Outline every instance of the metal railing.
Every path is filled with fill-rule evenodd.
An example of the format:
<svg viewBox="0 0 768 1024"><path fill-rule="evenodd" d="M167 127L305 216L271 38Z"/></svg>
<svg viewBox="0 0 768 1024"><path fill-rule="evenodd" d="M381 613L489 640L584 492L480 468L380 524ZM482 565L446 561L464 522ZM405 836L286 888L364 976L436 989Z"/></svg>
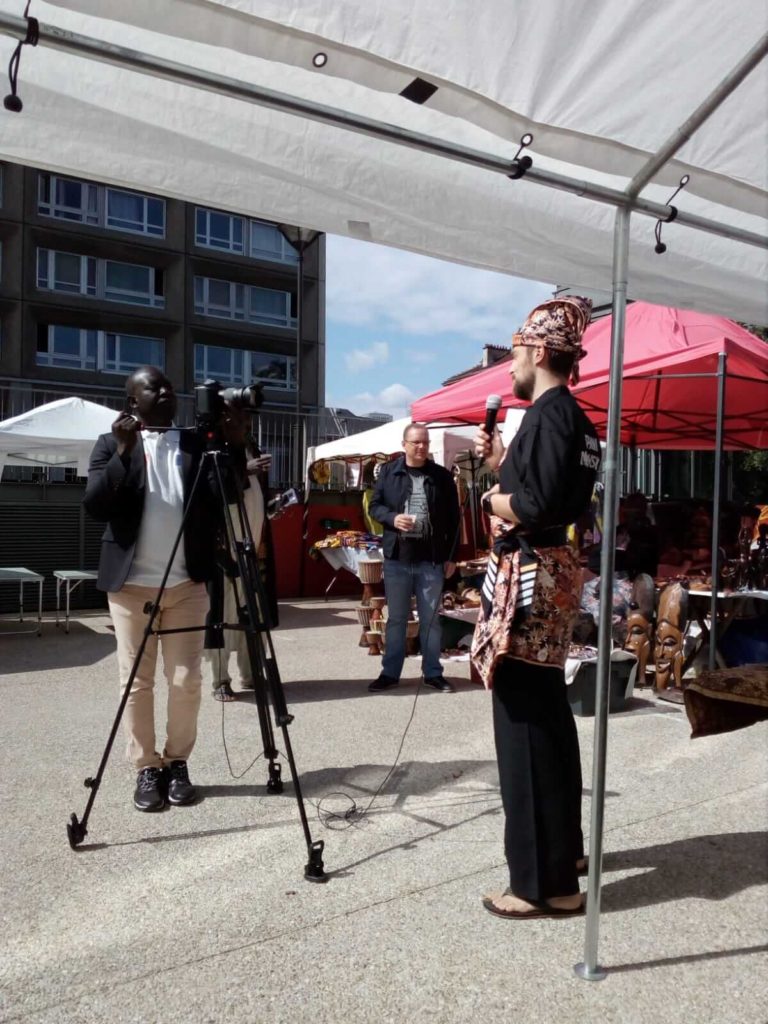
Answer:
<svg viewBox="0 0 768 1024"><path fill-rule="evenodd" d="M302 413L265 407L254 419L253 434L262 452L272 454L270 485L278 489L301 486L303 482L307 448L381 425L381 420L340 415L336 410L322 409L315 413ZM0 422L42 405L66 397L75 396L119 411L124 406L125 394L121 387L109 388L79 384L74 386L56 382L44 383L28 379L0 378ZM194 425L194 396L177 392L178 403L177 420L183 426ZM6 467L7 480L12 477L11 467Z"/></svg>

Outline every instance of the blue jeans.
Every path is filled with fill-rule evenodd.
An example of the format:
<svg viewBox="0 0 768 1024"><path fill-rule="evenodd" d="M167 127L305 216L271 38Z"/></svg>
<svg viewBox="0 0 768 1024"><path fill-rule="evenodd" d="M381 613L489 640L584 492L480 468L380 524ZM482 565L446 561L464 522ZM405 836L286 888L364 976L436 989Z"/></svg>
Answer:
<svg viewBox="0 0 768 1024"><path fill-rule="evenodd" d="M406 625L410 613L411 596L415 593L420 627L419 633L422 656L422 671L425 678L438 678L443 675L440 662L441 628L437 609L441 595L444 578L443 566L427 562L408 563L392 559L384 559L384 582L388 613L385 650L382 663L382 674L395 679L400 678L405 656L406 640Z"/></svg>

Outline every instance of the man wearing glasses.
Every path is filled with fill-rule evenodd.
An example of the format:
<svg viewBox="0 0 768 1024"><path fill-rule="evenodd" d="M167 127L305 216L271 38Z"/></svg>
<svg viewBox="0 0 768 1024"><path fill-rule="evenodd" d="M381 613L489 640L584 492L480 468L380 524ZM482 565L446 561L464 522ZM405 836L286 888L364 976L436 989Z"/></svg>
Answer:
<svg viewBox="0 0 768 1024"><path fill-rule="evenodd" d="M388 612L385 649L380 676L368 686L370 691L381 691L398 685L404 662L406 645L406 626L409 616L412 594L416 597L424 683L446 694L454 690L443 675L440 660L440 630L438 610L444 579L455 571L454 555L459 533L459 504L453 479L449 472L429 459L429 436L426 426L413 422L406 427L403 437L403 455L383 466L370 503L370 514L383 525L384 581Z"/></svg>

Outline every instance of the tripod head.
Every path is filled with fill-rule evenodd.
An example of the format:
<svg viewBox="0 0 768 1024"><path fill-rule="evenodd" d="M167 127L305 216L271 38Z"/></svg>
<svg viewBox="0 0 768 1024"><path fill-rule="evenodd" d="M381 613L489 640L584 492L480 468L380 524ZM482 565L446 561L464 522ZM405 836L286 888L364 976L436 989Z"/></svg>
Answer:
<svg viewBox="0 0 768 1024"><path fill-rule="evenodd" d="M225 443L222 433L222 424L226 414L237 413L245 413L256 416L263 402L263 389L261 384L256 383L240 388L233 387L224 388L221 383L213 379L206 379L203 384L194 387L195 401L195 428L206 440L206 447L222 447ZM211 445L211 442L222 442Z"/></svg>

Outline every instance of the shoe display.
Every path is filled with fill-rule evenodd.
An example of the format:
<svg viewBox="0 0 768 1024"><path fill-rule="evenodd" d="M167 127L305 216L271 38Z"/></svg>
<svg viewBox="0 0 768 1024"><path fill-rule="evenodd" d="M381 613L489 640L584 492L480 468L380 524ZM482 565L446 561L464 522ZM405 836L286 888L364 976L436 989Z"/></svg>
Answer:
<svg viewBox="0 0 768 1024"><path fill-rule="evenodd" d="M167 782L167 798L169 803L175 805L187 805L197 800L197 791L190 781L186 760L174 760L164 770Z"/></svg>
<svg viewBox="0 0 768 1024"><path fill-rule="evenodd" d="M444 676L428 678L424 678L424 684L444 693L451 693L455 692L454 688L451 683L446 680Z"/></svg>
<svg viewBox="0 0 768 1024"><path fill-rule="evenodd" d="M396 686L399 681L382 673L379 677L368 685L368 690L373 692L380 691Z"/></svg>
<svg viewBox="0 0 768 1024"><path fill-rule="evenodd" d="M136 786L133 799L136 809L145 812L159 811L165 806L165 800L162 782L163 782L161 769L154 767L148 767L138 771Z"/></svg>

